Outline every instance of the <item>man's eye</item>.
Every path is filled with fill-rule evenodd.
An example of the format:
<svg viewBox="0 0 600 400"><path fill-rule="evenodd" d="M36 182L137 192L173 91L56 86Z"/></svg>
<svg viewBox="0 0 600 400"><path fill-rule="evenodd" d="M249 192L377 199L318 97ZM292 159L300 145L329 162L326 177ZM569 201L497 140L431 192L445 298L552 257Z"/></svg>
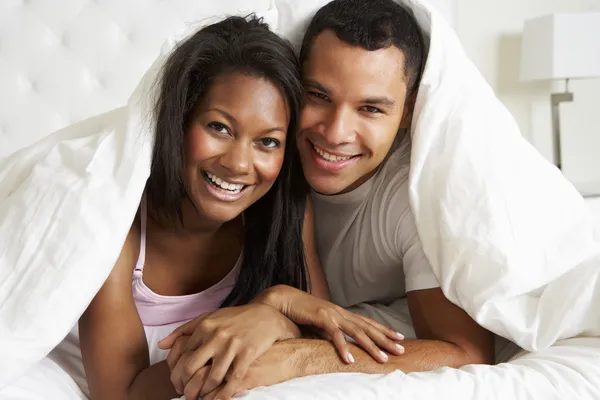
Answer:
<svg viewBox="0 0 600 400"><path fill-rule="evenodd" d="M271 149L272 148L276 148L280 147L280 143L278 140L271 138L264 138L260 140L262 145L267 148Z"/></svg>
<svg viewBox="0 0 600 400"><path fill-rule="evenodd" d="M229 132L228 128L224 124L217 122L210 122L208 125L208 127L220 133L229 134Z"/></svg>
<svg viewBox="0 0 600 400"><path fill-rule="evenodd" d="M380 113L383 112L379 109L375 107L371 106L364 106L363 108L366 112L371 113Z"/></svg>
<svg viewBox="0 0 600 400"><path fill-rule="evenodd" d="M328 97L324 94L319 92L309 91L308 94L312 96L321 100L328 100Z"/></svg>

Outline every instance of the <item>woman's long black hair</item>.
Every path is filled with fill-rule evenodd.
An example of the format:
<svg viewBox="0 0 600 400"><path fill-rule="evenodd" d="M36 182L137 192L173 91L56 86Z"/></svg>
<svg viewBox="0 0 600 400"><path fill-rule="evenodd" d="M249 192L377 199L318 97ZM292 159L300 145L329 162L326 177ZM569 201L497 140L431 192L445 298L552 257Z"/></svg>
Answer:
<svg viewBox="0 0 600 400"><path fill-rule="evenodd" d="M285 96L291 115L286 141L284 162L280 173L271 189L244 212L244 238L242 264L236 285L221 306L245 304L266 288L282 283L307 291L308 281L302 234L308 187L301 169L295 138L301 107L303 91L298 60L291 45L271 31L262 20L251 15L245 18L231 17L202 29L179 44L166 61L162 74L155 109L156 135L150 174L147 186L147 195L156 217L165 222L177 225L181 224L181 205L187 194L182 179L185 136L194 113L217 76L227 73L238 72L265 78L280 88Z"/></svg>

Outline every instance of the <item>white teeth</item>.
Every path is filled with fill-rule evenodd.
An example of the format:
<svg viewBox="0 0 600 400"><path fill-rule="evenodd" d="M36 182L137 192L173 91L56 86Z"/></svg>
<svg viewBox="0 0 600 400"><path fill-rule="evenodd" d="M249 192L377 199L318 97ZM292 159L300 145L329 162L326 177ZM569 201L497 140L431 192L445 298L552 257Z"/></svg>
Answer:
<svg viewBox="0 0 600 400"><path fill-rule="evenodd" d="M313 146L318 155L322 158L328 161L332 162L336 162L349 160L353 156L342 157L330 154L323 151L314 146Z"/></svg>
<svg viewBox="0 0 600 400"><path fill-rule="evenodd" d="M216 185L223 189L236 193L241 191L244 187L244 185L242 184L236 184L227 182L216 176L208 172L205 172L206 176Z"/></svg>

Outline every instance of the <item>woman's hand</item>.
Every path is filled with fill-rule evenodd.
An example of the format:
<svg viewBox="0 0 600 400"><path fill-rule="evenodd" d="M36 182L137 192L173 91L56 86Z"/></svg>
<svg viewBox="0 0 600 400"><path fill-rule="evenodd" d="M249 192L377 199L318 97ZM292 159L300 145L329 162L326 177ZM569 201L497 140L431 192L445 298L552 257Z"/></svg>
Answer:
<svg viewBox="0 0 600 400"><path fill-rule="evenodd" d="M178 328L158 344L161 349L171 349L167 362L172 371L171 380L178 393L185 393L186 399L195 399L213 391L227 378L226 391L234 393L243 380L247 370L254 361L263 354L277 341L299 337L300 333L298 327L281 313L268 305L256 303L237 307L224 308L212 313L204 314ZM199 372L211 361L209 374ZM191 380L195 380L193 385L187 385Z"/></svg>
<svg viewBox="0 0 600 400"><path fill-rule="evenodd" d="M252 302L268 305L276 309L298 325L306 325L315 327L321 330L325 337L333 342L343 360L349 363L353 363L354 359L350 352L344 334L352 338L377 361L384 363L388 361L388 357L382 350L386 350L393 355L400 355L404 353L404 348L396 342L404 339L403 335L373 320L351 312L328 301L316 297L293 287L282 285L278 285L265 291Z"/></svg>

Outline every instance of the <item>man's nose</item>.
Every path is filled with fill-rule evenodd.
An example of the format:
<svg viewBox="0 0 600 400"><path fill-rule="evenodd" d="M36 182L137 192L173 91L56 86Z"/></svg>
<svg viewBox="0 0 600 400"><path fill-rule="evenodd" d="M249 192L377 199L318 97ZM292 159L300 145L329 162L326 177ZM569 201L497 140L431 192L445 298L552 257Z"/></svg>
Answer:
<svg viewBox="0 0 600 400"><path fill-rule="evenodd" d="M355 139L354 117L348 108L339 107L331 111L327 117L327 121L325 123L324 138L327 143L334 146L348 143L352 143Z"/></svg>

